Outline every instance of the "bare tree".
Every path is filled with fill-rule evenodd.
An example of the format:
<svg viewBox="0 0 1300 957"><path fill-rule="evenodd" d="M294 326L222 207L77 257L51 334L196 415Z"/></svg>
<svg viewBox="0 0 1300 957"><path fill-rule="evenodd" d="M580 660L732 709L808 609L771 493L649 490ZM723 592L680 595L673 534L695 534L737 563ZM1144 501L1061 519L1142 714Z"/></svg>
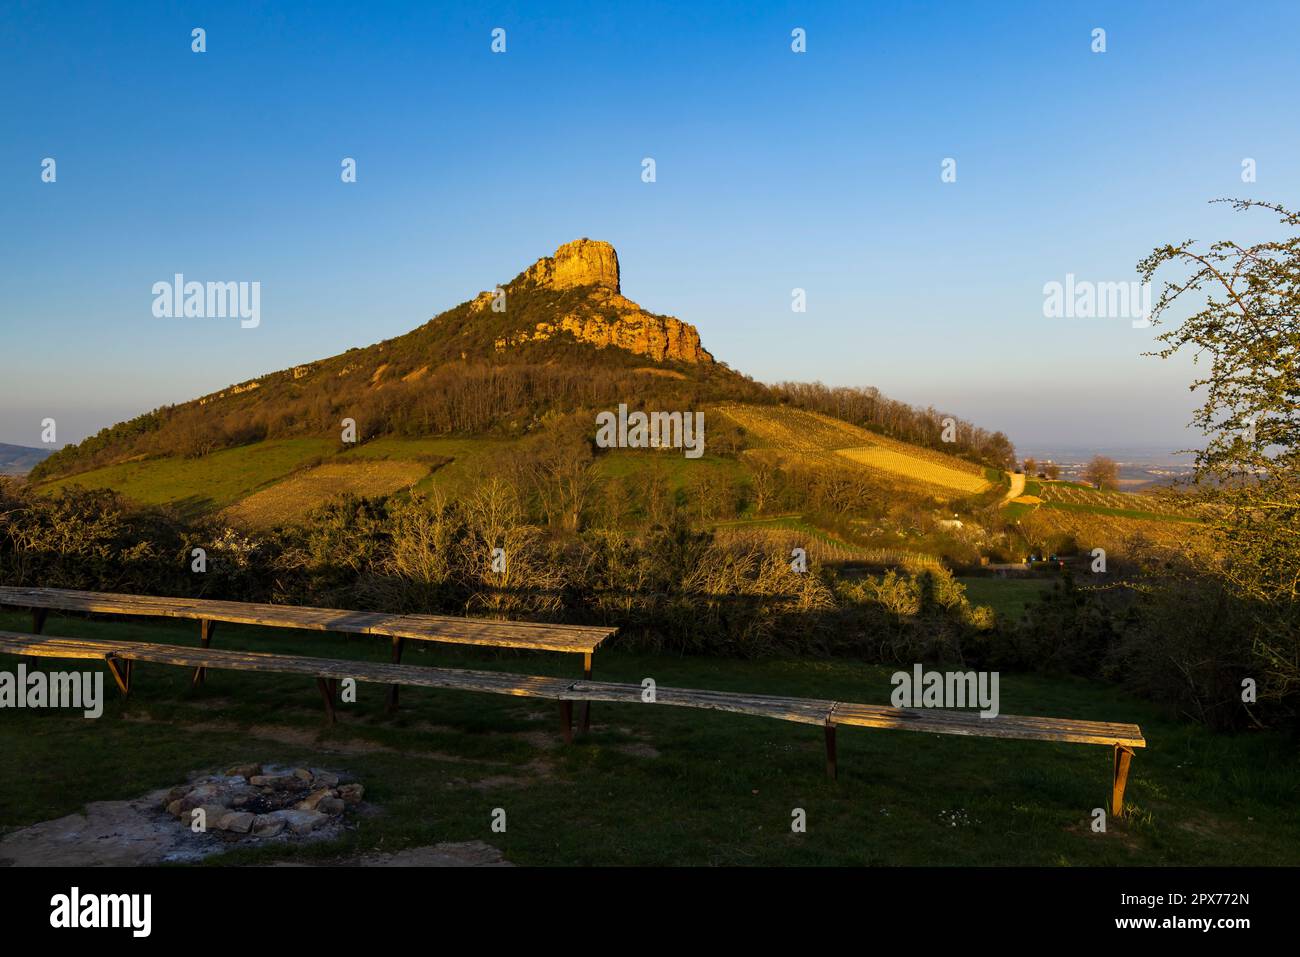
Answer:
<svg viewBox="0 0 1300 957"><path fill-rule="evenodd" d="M1119 469L1117 463L1104 455L1095 455L1090 461L1084 471L1084 480L1102 490L1113 490L1118 488Z"/></svg>
<svg viewBox="0 0 1300 957"><path fill-rule="evenodd" d="M753 497L754 510L758 513L763 513L769 504L776 486L776 467L769 462L760 459L754 461L751 473L751 493Z"/></svg>

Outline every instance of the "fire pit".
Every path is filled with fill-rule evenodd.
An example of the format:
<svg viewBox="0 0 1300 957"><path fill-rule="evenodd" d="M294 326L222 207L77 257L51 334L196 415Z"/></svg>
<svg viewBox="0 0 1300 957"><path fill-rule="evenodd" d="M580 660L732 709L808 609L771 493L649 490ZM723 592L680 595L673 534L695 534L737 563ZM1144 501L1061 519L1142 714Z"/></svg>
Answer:
<svg viewBox="0 0 1300 957"><path fill-rule="evenodd" d="M224 774L204 776L169 790L161 803L166 812L196 831L225 833L232 839L277 837L284 832L296 836L305 836L329 825L341 822L346 810L360 802L364 794L363 784L343 780L338 773L317 769L249 764L231 767Z"/></svg>

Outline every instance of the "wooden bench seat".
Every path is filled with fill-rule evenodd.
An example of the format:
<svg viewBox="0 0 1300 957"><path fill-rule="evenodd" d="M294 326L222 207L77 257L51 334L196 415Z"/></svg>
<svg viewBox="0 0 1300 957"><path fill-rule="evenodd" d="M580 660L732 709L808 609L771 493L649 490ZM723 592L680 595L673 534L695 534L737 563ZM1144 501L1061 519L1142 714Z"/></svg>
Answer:
<svg viewBox="0 0 1300 957"><path fill-rule="evenodd" d="M199 648L144 642L61 638L0 631L0 653L38 657L104 660L124 696L130 694L133 662L148 662L186 667L301 675L316 679L332 723L338 681L347 678L368 682L541 698L559 701L564 739L572 741L572 703L596 701L633 704L646 703L641 684L600 682L507 673L327 659L269 653ZM1122 816L1124 790L1134 749L1147 745L1138 725L1131 724L1007 715L983 719L976 710L910 709L828 700L656 686L652 704L731 712L824 727L828 775L837 777L836 729L839 725L917 731L944 734L1109 746L1113 748L1111 813Z"/></svg>
<svg viewBox="0 0 1300 957"><path fill-rule="evenodd" d="M0 605L30 609L33 614L33 632L42 632L48 611L60 611L185 619L199 621L201 646L210 647L216 622L386 637L391 641L391 662L400 664L406 640L579 654L583 655L582 678L592 678L594 651L618 630L609 626L587 626L415 614L396 614L217 600L154 596L0 585ZM387 708L395 710L398 703L398 683L389 685ZM206 667L195 667L193 680L196 685L206 681ZM590 706L584 705L582 723L584 732L590 725Z"/></svg>
<svg viewBox="0 0 1300 957"><path fill-rule="evenodd" d="M396 614L200 599L161 597L42 588L0 586L0 606L149 617L164 617L389 637L483 646L589 654L616 632L617 628L408 614Z"/></svg>
<svg viewBox="0 0 1300 957"><path fill-rule="evenodd" d="M831 723L839 725L921 731L933 733L1073 743L1146 747L1138 725L1109 723L1074 719L1043 718L1000 714L994 718L982 718L978 711L942 709L901 709L885 706L837 702L830 717Z"/></svg>
<svg viewBox="0 0 1300 957"><path fill-rule="evenodd" d="M835 702L830 700L808 699L756 694L656 687L654 704L733 712L814 725L824 725ZM632 703L643 703L643 689L640 685L602 682L574 681L568 695L578 700Z"/></svg>
<svg viewBox="0 0 1300 957"><path fill-rule="evenodd" d="M0 631L0 652L25 656L103 660L124 695L130 695L133 662L147 662L193 668L299 675L316 679L326 702L329 721L334 722L334 702L338 681L349 678L364 682L545 698L560 701L566 725L566 737L570 737L571 699L565 696L575 681L569 679L496 672L318 658L260 652L198 648L146 642L56 638Z"/></svg>

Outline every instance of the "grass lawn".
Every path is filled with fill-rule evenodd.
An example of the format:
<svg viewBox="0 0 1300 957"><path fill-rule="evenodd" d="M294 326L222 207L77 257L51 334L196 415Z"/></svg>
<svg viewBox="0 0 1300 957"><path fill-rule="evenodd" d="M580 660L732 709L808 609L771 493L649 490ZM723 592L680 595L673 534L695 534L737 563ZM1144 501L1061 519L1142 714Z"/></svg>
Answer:
<svg viewBox="0 0 1300 957"><path fill-rule="evenodd" d="M1003 514L1010 520L1018 520L1024 516L1032 512L1036 506L1028 503L1019 503L1014 501L1003 506Z"/></svg>
<svg viewBox="0 0 1300 957"><path fill-rule="evenodd" d="M1054 581L1047 579L975 577L958 577L958 581L966 586L966 596L973 605L991 606L1000 617L1012 622L1019 621L1027 607L1036 602L1041 594L1050 589Z"/></svg>
<svg viewBox="0 0 1300 957"><path fill-rule="evenodd" d="M130 798L239 761L284 762L347 770L360 778L377 809L337 842L297 849L244 849L218 859L226 863L259 863L293 854L328 860L356 852L482 839L519 864L858 864L929 865L1300 864L1300 817L1294 812L1300 768L1294 747L1272 733L1221 737L1172 720L1108 687L1079 681L1002 675L1003 712L1139 722L1150 744L1136 755L1129 783L1130 817L1098 835L1089 829L1090 812L1108 801L1111 754L1108 748L939 736L901 731L840 729L840 781L825 779L820 729L752 717L648 705L595 705L593 735L568 748L559 741L557 706L528 699L403 688L401 714L385 718L381 687L361 684L359 703L342 707L338 726L326 728L315 684L301 678L216 672L195 692L184 669L141 664L130 703L113 698L97 722L64 712L7 711L0 715L0 831L72 813L89 801ZM612 650L596 655L596 677L663 684L888 702L890 669L848 661L746 661L635 655ZM222 625L216 645L383 660L388 648L380 641ZM197 626L171 622L89 621L51 615L48 634L195 643ZM577 661L551 655L489 655L436 647L408 652L408 661L577 676ZM807 811L807 834L792 834L789 825L795 807ZM3 612L0 627L23 630L28 616ZM507 833L489 829L494 808L506 809ZM16 659L0 657L0 669L14 671Z"/></svg>

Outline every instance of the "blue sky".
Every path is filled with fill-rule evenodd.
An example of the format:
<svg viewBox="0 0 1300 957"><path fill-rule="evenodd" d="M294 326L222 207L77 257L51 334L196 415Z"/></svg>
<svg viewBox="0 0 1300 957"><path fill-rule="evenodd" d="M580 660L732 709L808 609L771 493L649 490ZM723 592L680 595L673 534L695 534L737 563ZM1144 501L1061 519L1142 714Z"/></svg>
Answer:
<svg viewBox="0 0 1300 957"><path fill-rule="evenodd" d="M532 4L19 4L6 0L0 14L0 441L38 445L41 418L56 417L62 444L164 403L183 401L253 376L402 333L581 235L611 241L619 251L626 295L694 324L715 356L763 381L794 379L877 386L893 397L947 409L1009 434L1020 447L1186 445L1191 363L1142 357L1153 336L1123 319L1045 319L1042 284L1055 280L1127 281L1152 246L1189 237L1250 239L1271 225L1266 218L1207 205L1212 197L1245 195L1299 205L1300 4L1288 3L762 4L544 3ZM189 279L261 282L262 324L153 317L151 285L181 271ZM358 183L340 182L342 157L357 159ZM791 313L791 288L807 289L808 312ZM807 29L807 54L790 52L792 28ZM490 53L492 28L507 29L507 53ZM208 52L191 53L190 30L206 28ZM57 183L40 182L42 158L57 159ZM641 182L642 157L657 160L657 182ZM957 159L957 182L940 182L943 158ZM1256 160L1258 183L1240 182L1244 157ZM1107 52L1090 52L1093 28L1107 30Z"/></svg>

